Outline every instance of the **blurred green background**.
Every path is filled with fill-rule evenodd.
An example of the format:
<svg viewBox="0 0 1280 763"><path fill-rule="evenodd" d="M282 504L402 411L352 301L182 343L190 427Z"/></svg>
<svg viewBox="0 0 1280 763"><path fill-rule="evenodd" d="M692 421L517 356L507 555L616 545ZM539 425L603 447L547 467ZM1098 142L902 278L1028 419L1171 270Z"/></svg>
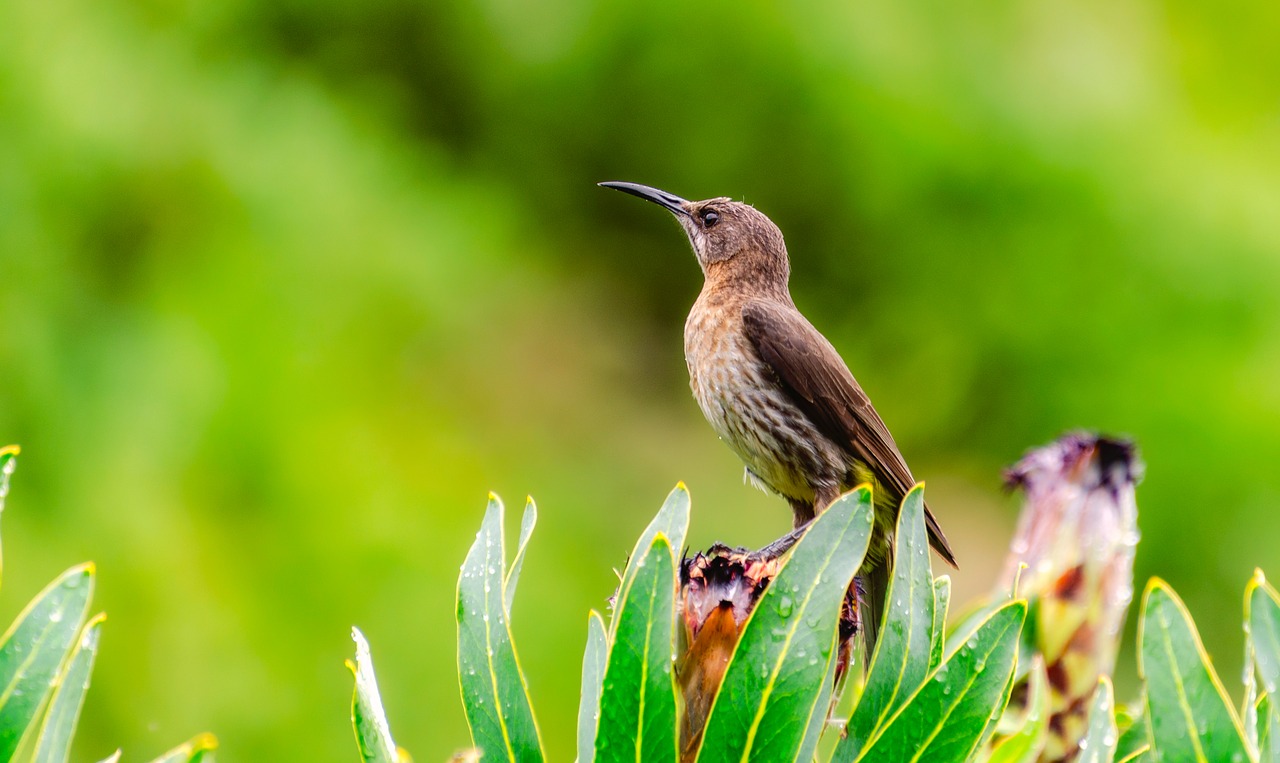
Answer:
<svg viewBox="0 0 1280 763"><path fill-rule="evenodd" d="M678 228L660 209L593 185L608 178L650 183L690 198L729 195L758 205L788 234L796 302L841 350L897 437L957 550L959 597L989 588L1018 507L1000 492L1000 468L1069 427L1134 435L1146 456L1137 576L1164 575L1188 601L1229 684L1239 671L1241 589L1255 564L1280 572L1280 132L1280 4L1039 0L989 5L880 0L779 5L730 2L227 2L0 2L0 440L24 446L4 522L5 575L0 620L7 621L57 571L87 558L100 564L99 605L111 614L77 752L85 760L124 745L129 758L156 752L202 729L218 733L226 760L352 760L348 627L359 623L371 641L396 738L421 761L439 760L468 741L454 676L453 585L491 488L506 497L513 529L525 493L542 509L515 610L515 632L552 760L569 760L587 608L602 608L633 539L678 479L694 494L693 542L763 543L789 525L785 504L742 485L740 465L703 422L687 390L680 329L701 277Z"/></svg>

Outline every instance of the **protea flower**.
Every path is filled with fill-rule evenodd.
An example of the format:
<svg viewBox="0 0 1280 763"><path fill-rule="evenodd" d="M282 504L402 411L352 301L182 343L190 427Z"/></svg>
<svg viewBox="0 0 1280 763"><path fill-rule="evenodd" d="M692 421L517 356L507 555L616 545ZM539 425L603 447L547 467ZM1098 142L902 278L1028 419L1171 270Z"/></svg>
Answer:
<svg viewBox="0 0 1280 763"><path fill-rule="evenodd" d="M1085 730L1087 708L1100 675L1112 673L1125 614L1132 597L1133 559L1139 535L1134 488L1143 471L1133 443L1076 432L1031 452L1005 474L1010 489L1023 488L1026 499L1000 585L1006 595L1019 575L1018 594L1027 598L1036 614L1027 622L1036 651L1043 656L1050 688L1049 738L1041 759L1046 761L1073 760Z"/></svg>
<svg viewBox="0 0 1280 763"><path fill-rule="evenodd" d="M681 591L677 606L685 626L680 629L680 658L677 663L677 674L685 704L681 725L682 760L691 760L696 753L709 712L745 623L760 597L781 568L783 554L790 544L773 544L760 552L714 544L709 550L685 558L681 566ZM847 669L851 652L852 637L857 632L856 601L851 587L842 610L838 648L837 683Z"/></svg>
<svg viewBox="0 0 1280 763"><path fill-rule="evenodd" d="M713 701L740 636L742 626L768 584L776 574L780 563L778 557L768 558L745 549L716 544L704 553L685 558L681 566L681 595L677 605L685 626L681 631L681 656L676 665L678 680L686 703L681 725L681 749L685 757L695 753Z"/></svg>

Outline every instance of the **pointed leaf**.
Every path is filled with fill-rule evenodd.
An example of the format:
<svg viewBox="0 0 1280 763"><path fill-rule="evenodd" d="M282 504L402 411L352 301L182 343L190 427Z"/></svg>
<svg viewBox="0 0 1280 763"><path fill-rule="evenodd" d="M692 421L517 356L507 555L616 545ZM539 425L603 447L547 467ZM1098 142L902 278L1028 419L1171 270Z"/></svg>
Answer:
<svg viewBox="0 0 1280 763"><path fill-rule="evenodd" d="M1088 716L1086 734L1081 742L1075 763L1111 763L1115 759L1119 735L1115 717L1113 691L1110 679L1106 676L1101 676L1094 692Z"/></svg>
<svg viewBox="0 0 1280 763"><path fill-rule="evenodd" d="M966 761L981 740L989 720L1002 709L1013 672L1020 632L1026 613L1026 601L1018 600L1000 606L978 625L971 636L949 655L944 663L890 720L882 731L864 750L859 760L944 763Z"/></svg>
<svg viewBox="0 0 1280 763"><path fill-rule="evenodd" d="M1144 746L1121 758L1118 758L1117 763L1142 763L1145 761L1153 760L1150 745Z"/></svg>
<svg viewBox="0 0 1280 763"><path fill-rule="evenodd" d="M945 646L945 630L949 607L951 588L951 581L949 575L943 575L934 580L934 594L935 600L933 625L931 633L931 645L928 671L932 672L942 662Z"/></svg>
<svg viewBox="0 0 1280 763"><path fill-rule="evenodd" d="M1124 707L1117 707L1116 712L1117 725L1122 729L1116 749L1115 756L1117 762L1145 749L1149 749L1149 739L1144 711L1145 703L1145 697L1141 697L1132 706Z"/></svg>
<svg viewBox="0 0 1280 763"><path fill-rule="evenodd" d="M118 749L114 753L107 758L97 763L118 763L122 755L122 750Z"/></svg>
<svg viewBox="0 0 1280 763"><path fill-rule="evenodd" d="M503 505L496 495L491 495L482 525L461 569L457 595L458 667L464 708L474 745L484 750L487 762L503 760L521 763L544 760L544 755L524 676L520 668L510 631L504 599L504 558Z"/></svg>
<svg viewBox="0 0 1280 763"><path fill-rule="evenodd" d="M640 536L629 558L619 586L619 592L627 588L635 573L635 564L650 548L656 536L660 533L666 536L671 547L677 555L682 552L688 527L690 511L690 496L683 482L679 482L668 496L653 519ZM610 632L612 633L616 625L616 614L610 622Z"/></svg>
<svg viewBox="0 0 1280 763"><path fill-rule="evenodd" d="M1280 738L1276 738L1280 730L1280 714L1275 706L1271 701L1270 695L1263 695L1257 704L1255 710L1258 735L1257 740L1257 745L1259 756L1259 763L1280 763Z"/></svg>
<svg viewBox="0 0 1280 763"><path fill-rule="evenodd" d="M20 448L14 444L0 448L0 513L3 512L5 502L9 489L10 478L16 466L16 458L20 452ZM0 571L2 571L2 556L0 556Z"/></svg>
<svg viewBox="0 0 1280 763"><path fill-rule="evenodd" d="M925 527L923 487L918 485L904 497L898 519L893 559L895 560L885 606L885 619L872 656L863 692L848 724L847 733L834 759L838 763L855 760L862 746L923 682L929 669L935 617L935 590L929 562L929 543Z"/></svg>
<svg viewBox="0 0 1280 763"><path fill-rule="evenodd" d="M1027 704L1019 726L996 746L989 759L989 763L1036 763L1046 743L1046 730L1049 711L1048 681L1042 657L1037 656L1029 673Z"/></svg>
<svg viewBox="0 0 1280 763"><path fill-rule="evenodd" d="M211 734L205 733L199 735L155 759L152 763L210 763L213 759L213 752L217 747L217 739Z"/></svg>
<svg viewBox="0 0 1280 763"><path fill-rule="evenodd" d="M1252 644L1253 658L1265 693L1274 697L1280 694L1280 596L1266 581L1261 570L1257 570L1246 589L1246 627Z"/></svg>
<svg viewBox="0 0 1280 763"><path fill-rule="evenodd" d="M835 688L835 673L837 665L837 659L829 659L828 663L827 672L818 700L815 704L807 725L800 750L796 757L796 761L813 761L824 730L827 728L829 717L834 708L832 699Z"/></svg>
<svg viewBox="0 0 1280 763"><path fill-rule="evenodd" d="M1007 683L1004 691L998 702L981 735L978 742L973 749L980 750L987 748L987 743L994 734L1000 722L1005 716L1012 694L1013 688L1026 676L1019 676L1021 663L1024 658L1024 654L1020 648L1014 662L1014 670ZM1024 619L1023 628L1024 635L1026 628L1026 619ZM1027 657L1028 661L1034 657Z"/></svg>
<svg viewBox="0 0 1280 763"><path fill-rule="evenodd" d="M1254 661L1253 654L1253 644L1246 627L1245 640L1245 652L1246 666L1243 671L1244 683L1244 696L1241 706L1240 714L1246 746L1255 753L1258 749L1258 718L1255 709L1260 699L1257 688L1256 672L1253 668ZM1263 693L1262 698L1268 696Z"/></svg>
<svg viewBox="0 0 1280 763"><path fill-rule="evenodd" d="M99 614L90 620L82 630L77 644L69 657L55 688L41 728L34 758L35 763L65 763L68 759L72 741L90 679L105 615Z"/></svg>
<svg viewBox="0 0 1280 763"><path fill-rule="evenodd" d="M1248 760L1241 724L1210 664L1190 615L1181 601L1164 581L1153 577L1144 593L1139 628L1139 673L1146 683L1146 713L1152 749L1157 759L1206 761L1213 763Z"/></svg>
<svg viewBox="0 0 1280 763"><path fill-rule="evenodd" d="M608 656L608 643L606 630L601 615L593 610L589 615L587 643L584 653L578 719L578 763L592 763L594 759L596 733L599 722L600 698Z"/></svg>
<svg viewBox="0 0 1280 763"><path fill-rule="evenodd" d="M1275 593L1266 582L1261 569L1255 569L1254 574L1246 587L1244 604L1245 668L1243 675L1244 687L1241 715L1245 738L1250 749L1260 751L1259 734L1266 731L1259 728L1259 721L1265 721L1265 716L1261 716L1256 712L1261 702L1267 695L1265 685L1262 696L1259 696L1258 681L1261 676L1264 682L1274 681L1280 671L1280 665L1276 661L1276 624L1271 616L1278 609L1271 595ZM1258 649L1259 638L1263 641L1261 654ZM1252 633L1255 629L1259 631L1258 639Z"/></svg>
<svg viewBox="0 0 1280 763"><path fill-rule="evenodd" d="M66 571L41 592L23 611L0 643L0 760L10 760L49 694L55 679L85 620L92 593L94 572L92 564L84 564Z"/></svg>
<svg viewBox="0 0 1280 763"><path fill-rule="evenodd" d="M676 575L674 554L665 534L658 532L649 548L629 567L634 571L630 583L621 593L615 616L615 634L609 653L600 700L600 719L595 745L595 763L637 762L654 763L674 763L677 757L676 687L673 668Z"/></svg>
<svg viewBox="0 0 1280 763"><path fill-rule="evenodd" d="M363 760L369 763L397 763L397 748L392 737L379 692L368 642L359 629L352 627L352 637L356 645L356 662L347 661L347 666L352 671L355 681L352 703L352 721L358 746Z"/></svg>
<svg viewBox="0 0 1280 763"><path fill-rule="evenodd" d="M810 525L748 618L707 720L699 761L793 761L804 740L806 725L801 719L810 719L823 692L823 681L835 652L838 621L846 592L866 552L873 525L872 492L865 485L840 497Z"/></svg>
<svg viewBox="0 0 1280 763"><path fill-rule="evenodd" d="M504 601L507 617L510 618L512 605L514 598L528 543L537 521L537 515L536 506L532 498L528 496L525 510L522 516L519 540L515 557L505 579L504 596Z"/></svg>

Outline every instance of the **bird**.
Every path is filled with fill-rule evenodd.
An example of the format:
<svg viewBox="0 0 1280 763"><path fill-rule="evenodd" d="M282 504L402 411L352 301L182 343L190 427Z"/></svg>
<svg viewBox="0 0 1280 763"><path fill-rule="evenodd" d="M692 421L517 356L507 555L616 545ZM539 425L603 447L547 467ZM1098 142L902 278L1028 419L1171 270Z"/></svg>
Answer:
<svg viewBox="0 0 1280 763"><path fill-rule="evenodd" d="M747 480L786 499L793 513L793 531L782 540L792 542L809 522L848 489L870 482L874 498L873 536L859 572L859 618L868 660L873 653L892 573L892 540L899 504L916 482L889 430L837 350L796 307L789 290L790 263L782 232L768 217L750 205L723 197L692 201L637 183L611 181L598 184L650 201L672 212L686 233L705 279L684 326L684 352L693 396L715 433L743 460ZM951 567L957 565L954 554L932 511L925 505L925 517L930 545Z"/></svg>

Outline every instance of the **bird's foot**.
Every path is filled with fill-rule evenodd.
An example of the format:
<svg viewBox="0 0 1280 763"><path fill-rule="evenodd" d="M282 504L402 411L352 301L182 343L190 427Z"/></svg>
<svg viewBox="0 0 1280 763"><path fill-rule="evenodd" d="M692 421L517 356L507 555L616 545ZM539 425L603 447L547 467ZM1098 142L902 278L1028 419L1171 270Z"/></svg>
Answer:
<svg viewBox="0 0 1280 763"><path fill-rule="evenodd" d="M764 560L776 559L791 549L805 533L812 521L812 519L754 553L755 557Z"/></svg>

